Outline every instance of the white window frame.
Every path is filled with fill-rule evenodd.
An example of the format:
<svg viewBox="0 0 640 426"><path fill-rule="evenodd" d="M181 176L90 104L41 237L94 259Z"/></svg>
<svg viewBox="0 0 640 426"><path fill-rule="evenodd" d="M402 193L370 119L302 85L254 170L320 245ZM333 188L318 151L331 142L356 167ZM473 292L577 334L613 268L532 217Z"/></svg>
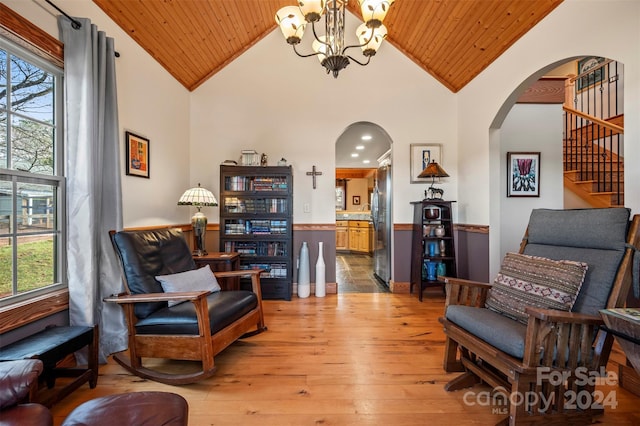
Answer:
<svg viewBox="0 0 640 426"><path fill-rule="evenodd" d="M22 183L35 183L56 187L56 213L54 219L54 229L24 233L17 233L17 208L16 203L12 202L12 218L11 231L7 234L0 234L0 237L11 238L14 249L12 255L12 281L13 295L4 297L0 301L0 308L68 288L66 251L67 243L66 184L64 161L64 126L63 69L14 43L4 37L0 36L0 48L10 55L18 57L50 73L54 78L54 157L55 161L53 175L39 174L4 168L0 168L0 173L2 180L11 182L15 198L17 184ZM56 234L54 277L52 284L35 290L17 294L17 247L18 237L29 235L41 234ZM7 123L8 149L10 153L11 128L10 124L12 115L10 93L7 93Z"/></svg>

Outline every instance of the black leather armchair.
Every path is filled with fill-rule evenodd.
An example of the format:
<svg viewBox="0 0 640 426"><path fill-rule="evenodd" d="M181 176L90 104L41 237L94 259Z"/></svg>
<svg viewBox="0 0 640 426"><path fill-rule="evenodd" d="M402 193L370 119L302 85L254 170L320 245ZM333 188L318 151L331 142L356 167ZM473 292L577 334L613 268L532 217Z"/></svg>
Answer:
<svg viewBox="0 0 640 426"><path fill-rule="evenodd" d="M86 402L75 408L63 422L61 426L79 426L83 425L102 426L123 425L128 424L142 426L186 426L188 422L188 404L182 396L167 392L132 392L101 397ZM38 385L38 377L43 370L43 362L35 359L0 362L0 426L53 426L52 413L45 406L38 403L30 402L36 394Z"/></svg>
<svg viewBox="0 0 640 426"><path fill-rule="evenodd" d="M214 272L216 278L251 276L252 290L204 291L165 292L156 277L196 270L196 266L189 248L180 229L155 229L147 230L111 232L111 239L122 266L125 288L125 293L103 299L108 302L119 303L124 309L127 322L129 338L128 356L123 352L114 355L114 359L127 370L141 377L173 385L187 384L210 377L215 373L214 356L237 340L266 330L263 317L260 281L261 270L246 270ZM158 371L143 365L143 358L163 358L167 359L201 361L202 368L194 373L189 373ZM168 302L186 302L170 306Z"/></svg>

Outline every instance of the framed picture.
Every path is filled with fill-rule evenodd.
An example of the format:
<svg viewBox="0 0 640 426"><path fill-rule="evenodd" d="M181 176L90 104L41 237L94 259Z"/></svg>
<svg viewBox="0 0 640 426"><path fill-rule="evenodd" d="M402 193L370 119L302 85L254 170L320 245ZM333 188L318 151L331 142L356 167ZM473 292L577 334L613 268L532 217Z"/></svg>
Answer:
<svg viewBox="0 0 640 426"><path fill-rule="evenodd" d="M432 178L418 178L418 176L427 166L430 162L435 161L441 165L442 149L442 144L410 144L410 183L421 183L430 182Z"/></svg>
<svg viewBox="0 0 640 426"><path fill-rule="evenodd" d="M605 67L600 66L607 60L604 58L590 56L578 61L578 68L577 73L579 77L577 80L577 90L579 91L584 90L606 78L605 73Z"/></svg>
<svg viewBox="0 0 640 426"><path fill-rule="evenodd" d="M150 178L149 161L149 140L147 139L127 131L125 134L126 144L126 174L146 178Z"/></svg>
<svg viewBox="0 0 640 426"><path fill-rule="evenodd" d="M352 204L355 205L360 205L360 196L352 196Z"/></svg>
<svg viewBox="0 0 640 426"><path fill-rule="evenodd" d="M540 197L540 152L507 152L507 197Z"/></svg>

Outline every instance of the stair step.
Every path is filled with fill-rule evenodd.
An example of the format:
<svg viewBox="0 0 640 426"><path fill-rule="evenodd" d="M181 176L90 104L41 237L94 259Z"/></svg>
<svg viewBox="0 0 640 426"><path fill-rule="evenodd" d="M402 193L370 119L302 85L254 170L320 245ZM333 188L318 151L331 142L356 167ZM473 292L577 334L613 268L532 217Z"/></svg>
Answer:
<svg viewBox="0 0 640 426"><path fill-rule="evenodd" d="M588 181L574 181L575 184L585 188L585 190L595 193L599 193L608 192L617 193L618 189L623 190L625 186L621 183L619 186L617 182L608 182Z"/></svg>
<svg viewBox="0 0 640 426"><path fill-rule="evenodd" d="M618 182L624 183L624 173L620 173L608 171L582 171L573 169L564 172L567 177L574 181L593 181Z"/></svg>
<svg viewBox="0 0 640 426"><path fill-rule="evenodd" d="M624 166L616 164L600 164L598 168L598 164L582 163L568 162L570 163L565 163L565 167L569 170L578 170L582 173L594 173L595 177L599 173L607 173L622 174L624 171ZM595 179L591 177L583 178L583 180Z"/></svg>

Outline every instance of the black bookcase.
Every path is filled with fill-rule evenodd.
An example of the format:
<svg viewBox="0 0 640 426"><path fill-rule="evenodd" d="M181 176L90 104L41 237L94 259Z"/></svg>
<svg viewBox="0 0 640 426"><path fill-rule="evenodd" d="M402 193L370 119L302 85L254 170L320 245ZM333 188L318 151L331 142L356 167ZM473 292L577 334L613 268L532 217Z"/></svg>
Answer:
<svg viewBox="0 0 640 426"><path fill-rule="evenodd" d="M452 216L452 201L432 200L424 200L411 203L414 209L412 236L412 251L410 293L413 293L413 289L417 286L419 293L419 300L422 301L422 295L424 288L432 286L444 286L444 282L437 277L444 276L457 277L456 257Z"/></svg>
<svg viewBox="0 0 640 426"><path fill-rule="evenodd" d="M263 299L280 299L291 300L293 275L293 179L291 166L232 166L220 165L220 252L240 252L240 269L265 269L260 278ZM251 289L250 281L242 279L240 288Z"/></svg>

